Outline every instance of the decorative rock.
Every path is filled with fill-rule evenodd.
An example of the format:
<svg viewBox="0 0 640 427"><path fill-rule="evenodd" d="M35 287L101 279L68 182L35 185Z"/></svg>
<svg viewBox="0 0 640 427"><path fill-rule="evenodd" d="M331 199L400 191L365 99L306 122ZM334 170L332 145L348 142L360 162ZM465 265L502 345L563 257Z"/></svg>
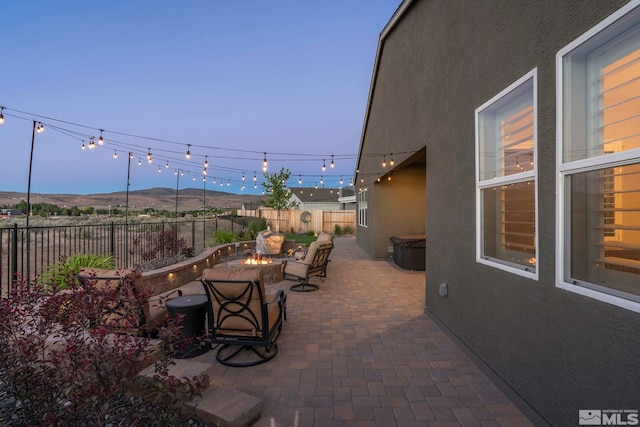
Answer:
<svg viewBox="0 0 640 427"><path fill-rule="evenodd" d="M283 242L284 243L286 236L284 233L274 232L267 230L262 230L257 234L256 241L256 245L255 249L257 253L263 255L268 254L272 255L280 253Z"/></svg>

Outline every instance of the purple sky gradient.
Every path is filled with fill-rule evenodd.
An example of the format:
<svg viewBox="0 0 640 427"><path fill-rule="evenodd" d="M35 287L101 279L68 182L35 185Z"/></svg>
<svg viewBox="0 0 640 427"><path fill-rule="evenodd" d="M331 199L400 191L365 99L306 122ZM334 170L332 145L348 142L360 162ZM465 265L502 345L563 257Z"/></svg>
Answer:
<svg viewBox="0 0 640 427"><path fill-rule="evenodd" d="M326 187L338 187L341 175L346 185L352 176L360 138L378 38L401 0L243 1L192 0L181 2L161 0L127 1L32 0L4 2L0 14L0 41L2 48L0 75L0 106L4 106L5 123L0 126L0 145L3 151L0 191L26 192L33 119L44 123L45 131L35 136L31 192L36 193L64 193L81 194L125 191L128 150L133 152L130 190L176 186L175 168L186 170L186 176L180 180L180 188L203 187L203 164L208 159L207 189L240 193L244 172L246 194L261 194L263 152L267 152L270 173L284 167L292 170L291 186L320 184L321 176ZM80 146L99 136L103 128L104 146L82 151ZM150 147L154 164L147 164L146 152ZM253 189L254 171L258 179L258 190ZM192 160L185 159L189 143ZM329 168L333 154L336 168ZM321 171L324 158L327 170Z"/></svg>

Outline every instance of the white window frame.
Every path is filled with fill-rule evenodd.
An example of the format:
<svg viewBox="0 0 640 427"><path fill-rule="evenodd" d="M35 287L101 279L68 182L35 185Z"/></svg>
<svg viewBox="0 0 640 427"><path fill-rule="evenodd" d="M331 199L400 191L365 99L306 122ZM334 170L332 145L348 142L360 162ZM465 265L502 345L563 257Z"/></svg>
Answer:
<svg viewBox="0 0 640 427"><path fill-rule="evenodd" d="M565 220L567 204L566 183L569 176L579 173L636 163L640 160L640 149L635 149L597 156L589 157L585 159L564 162L564 58L574 50L598 36L612 40L621 32L615 30L614 25L631 12L640 13L640 0L633 0L595 26L562 49L556 55L556 80L557 84L556 101L556 177L556 270L555 274L556 282L556 287L636 312L640 312L640 303L613 294L587 287L565 280L565 274L570 270L568 266L570 262L568 254L570 244L567 240Z"/></svg>
<svg viewBox="0 0 640 427"><path fill-rule="evenodd" d="M475 173L476 179L476 262L538 281L539 277L540 264L538 231L539 227L538 214L538 181L537 177L538 171L537 149L538 145L538 131L537 118L538 114L537 99L537 67L526 74L479 107L475 111L475 127L476 169ZM532 80L533 92L533 158L534 164L532 169L518 173L489 179L481 179L481 167L480 142L481 129L480 116L482 112L529 81ZM500 260L483 256L483 224L484 214L482 196L482 191L504 185L526 182L533 181L535 197L534 205L535 213L535 255L536 265L534 269Z"/></svg>
<svg viewBox="0 0 640 427"><path fill-rule="evenodd" d="M367 218L368 212L367 189L363 189L358 192L357 202L358 208L358 226L366 228L368 227L368 222Z"/></svg>

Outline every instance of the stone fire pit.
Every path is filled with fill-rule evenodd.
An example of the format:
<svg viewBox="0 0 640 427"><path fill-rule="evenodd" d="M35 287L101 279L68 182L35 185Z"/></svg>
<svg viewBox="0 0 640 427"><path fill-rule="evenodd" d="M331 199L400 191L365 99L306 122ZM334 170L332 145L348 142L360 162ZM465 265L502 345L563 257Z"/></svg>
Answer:
<svg viewBox="0 0 640 427"><path fill-rule="evenodd" d="M227 268L233 271L240 271L256 269L262 269L265 284L270 284L279 282L283 280L283 259L269 259L270 262L256 264L250 263L245 263L246 260L239 259L226 262ZM253 260L255 258L248 258L249 260Z"/></svg>

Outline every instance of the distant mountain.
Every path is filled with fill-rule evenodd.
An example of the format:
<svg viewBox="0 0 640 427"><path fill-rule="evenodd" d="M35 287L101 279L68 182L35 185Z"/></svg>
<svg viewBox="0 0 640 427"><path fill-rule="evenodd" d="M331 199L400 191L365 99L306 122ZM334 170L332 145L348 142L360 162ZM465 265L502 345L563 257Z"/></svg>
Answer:
<svg viewBox="0 0 640 427"><path fill-rule="evenodd" d="M178 210L183 211L201 208L204 201L208 207L221 207L240 208L243 203L249 209L255 209L259 204L262 197L254 195L226 193L221 191L188 188L178 190ZM63 207L76 206L80 207L91 206L95 208L122 207L126 206L126 190L117 192L81 195L75 194L53 194L31 193L31 203L48 203ZM174 210L176 205L176 190L168 188L153 188L141 190L133 190L129 192L129 203L130 209L140 209L151 207L158 209ZM0 207L11 207L27 197L26 193L10 192L0 192Z"/></svg>

